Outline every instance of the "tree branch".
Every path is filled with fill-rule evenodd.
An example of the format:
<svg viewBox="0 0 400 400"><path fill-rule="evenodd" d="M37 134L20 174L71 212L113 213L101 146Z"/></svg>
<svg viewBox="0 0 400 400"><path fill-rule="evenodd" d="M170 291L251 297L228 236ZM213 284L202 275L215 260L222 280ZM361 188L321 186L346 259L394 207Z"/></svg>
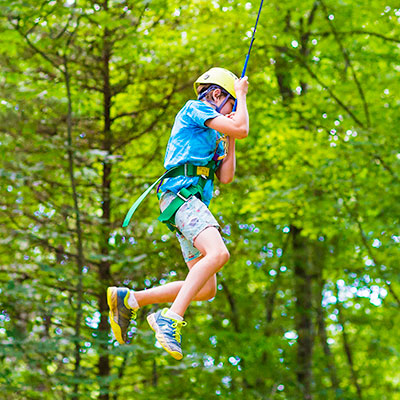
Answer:
<svg viewBox="0 0 400 400"><path fill-rule="evenodd" d="M59 71L64 74L64 72L60 65L59 65L49 57L46 54L33 44L29 38L27 33L24 34L21 30L19 24L19 19L16 25L11 20L11 18L9 18L9 22L20 35L24 38L26 42L36 53L41 55L43 59L44 59L50 63L53 67Z"/></svg>
<svg viewBox="0 0 400 400"><path fill-rule="evenodd" d="M337 33L335 26L332 20L329 19L329 14L326 6L323 0L319 0L322 6L325 13L326 18L333 34L337 42L345 60L347 65L351 68L353 78L356 84L361 100L363 104L364 111L368 126L372 125L371 124L368 106L362 87L358 79L349 56L348 52L345 48L343 44L341 39Z"/></svg>
<svg viewBox="0 0 400 400"><path fill-rule="evenodd" d="M368 35L377 37L383 40L392 42L396 43L400 43L400 39L389 37L379 33L370 31L362 30L354 30L350 31L337 31L337 34L341 36L360 35ZM314 36L320 36L324 37L328 36L332 34L332 31L326 32L321 32L315 31L311 33Z"/></svg>

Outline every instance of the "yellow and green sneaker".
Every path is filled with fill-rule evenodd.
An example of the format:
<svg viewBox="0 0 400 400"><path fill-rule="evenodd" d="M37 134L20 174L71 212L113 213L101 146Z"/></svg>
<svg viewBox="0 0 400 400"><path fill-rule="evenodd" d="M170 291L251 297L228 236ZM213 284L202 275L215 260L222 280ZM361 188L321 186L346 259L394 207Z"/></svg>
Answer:
<svg viewBox="0 0 400 400"><path fill-rule="evenodd" d="M109 287L107 290L107 300L110 310L109 314L111 327L117 341L122 344L128 343L128 337L127 333L131 320L136 320L136 311L128 305L128 301L130 290L126 288Z"/></svg>
<svg viewBox="0 0 400 400"><path fill-rule="evenodd" d="M155 333L156 338L160 344L171 356L177 360L181 360L183 356L181 348L181 328L188 324L184 321L179 321L165 316L165 314L169 309L165 308L147 316L147 320L151 328Z"/></svg>

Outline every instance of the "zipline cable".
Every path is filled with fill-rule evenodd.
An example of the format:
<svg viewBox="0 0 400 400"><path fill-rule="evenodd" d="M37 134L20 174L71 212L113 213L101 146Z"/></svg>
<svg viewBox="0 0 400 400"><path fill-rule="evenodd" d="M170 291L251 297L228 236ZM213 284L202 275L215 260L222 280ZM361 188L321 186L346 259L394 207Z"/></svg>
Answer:
<svg viewBox="0 0 400 400"><path fill-rule="evenodd" d="M242 79L245 75L248 63L250 56L251 50L255 39L255 35L258 23L262 8L264 0L261 0L261 1L257 17L252 36L249 48L245 61L241 76ZM237 100L235 100L235 103L232 111L235 111L237 106Z"/></svg>

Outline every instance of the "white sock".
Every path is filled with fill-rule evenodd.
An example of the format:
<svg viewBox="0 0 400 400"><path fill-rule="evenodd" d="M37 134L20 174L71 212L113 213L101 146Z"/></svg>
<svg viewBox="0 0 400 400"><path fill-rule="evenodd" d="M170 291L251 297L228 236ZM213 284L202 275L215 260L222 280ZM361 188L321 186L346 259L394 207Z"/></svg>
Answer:
<svg viewBox="0 0 400 400"><path fill-rule="evenodd" d="M168 310L164 315L169 318L180 321L183 321L183 317L174 312L169 309Z"/></svg>
<svg viewBox="0 0 400 400"><path fill-rule="evenodd" d="M128 305L132 308L135 309L135 310L139 308L139 305L135 297L134 292L133 290L130 290L130 294L127 303L128 301Z"/></svg>

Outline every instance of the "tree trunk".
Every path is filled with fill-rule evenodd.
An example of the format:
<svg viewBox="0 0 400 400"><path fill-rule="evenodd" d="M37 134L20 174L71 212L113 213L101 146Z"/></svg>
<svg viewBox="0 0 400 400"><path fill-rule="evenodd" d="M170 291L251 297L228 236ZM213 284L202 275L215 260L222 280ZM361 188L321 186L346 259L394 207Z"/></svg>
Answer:
<svg viewBox="0 0 400 400"><path fill-rule="evenodd" d="M354 366L353 356L351 347L349 341L346 328L341 305L338 299L337 305L339 311L338 316L339 322L342 327L342 336L344 352L345 352L348 363L350 370L351 380L356 389L358 400L362 400L362 393L361 386L359 385L357 372ZM338 298L338 293L336 297Z"/></svg>
<svg viewBox="0 0 400 400"><path fill-rule="evenodd" d="M297 301L296 304L296 319L295 324L298 336L297 343L297 375L298 383L301 389L303 399L308 400L312 399L312 359L314 335L312 299L313 294L312 289L311 268L308 255L309 249L309 244L307 240L300 235L301 230L293 226L291 228L293 241L294 263L294 290Z"/></svg>
<svg viewBox="0 0 400 400"><path fill-rule="evenodd" d="M98 368L99 372L101 393L99 399L104 400L109 400L109 385L106 378L110 375L110 363L109 356L107 352L108 344L108 334L110 330L108 322L108 307L106 297L106 290L111 281L109 253L108 241L110 236L111 228L111 179L112 165L108 162L107 155L103 162L102 193L102 219L100 245L100 251L102 256L102 260L99 267L100 291L98 295L99 309L101 315L99 326L99 332L103 340L101 341L103 348L99 357ZM102 149L110 156L112 149L111 115L110 117L112 92L111 91L109 69L109 65L111 54L111 46L109 38L109 32L107 28L104 30L102 59L103 61L103 120L104 124ZM105 0L104 5L105 12L109 8Z"/></svg>
<svg viewBox="0 0 400 400"><path fill-rule="evenodd" d="M70 79L67 58L64 56L64 75L67 93L68 104L67 123L68 162L70 179L76 223L76 228L77 240L76 238L77 256L76 264L77 270L77 278L78 280L76 290L77 293L76 300L75 333L76 338L75 343L75 361L74 376L75 380L74 391L72 394L73 399L79 397L79 386L78 379L80 376L81 350L80 339L81 325L83 314L82 304L83 302L83 287L82 278L84 264L83 245L80 211L78 201L78 196L74 174L74 156L72 140L72 102L70 86Z"/></svg>
<svg viewBox="0 0 400 400"><path fill-rule="evenodd" d="M316 293L316 314L318 333L323 351L325 356L328 371L331 383L331 388L334 393L334 399L340 399L340 392L341 392L335 364L334 358L329 345L327 341L328 337L326 329L325 318L325 310L322 305L324 284L325 284L323 277L323 271L326 247L319 246L323 249L323 253L317 251L314 258L315 262L316 280L317 284Z"/></svg>

